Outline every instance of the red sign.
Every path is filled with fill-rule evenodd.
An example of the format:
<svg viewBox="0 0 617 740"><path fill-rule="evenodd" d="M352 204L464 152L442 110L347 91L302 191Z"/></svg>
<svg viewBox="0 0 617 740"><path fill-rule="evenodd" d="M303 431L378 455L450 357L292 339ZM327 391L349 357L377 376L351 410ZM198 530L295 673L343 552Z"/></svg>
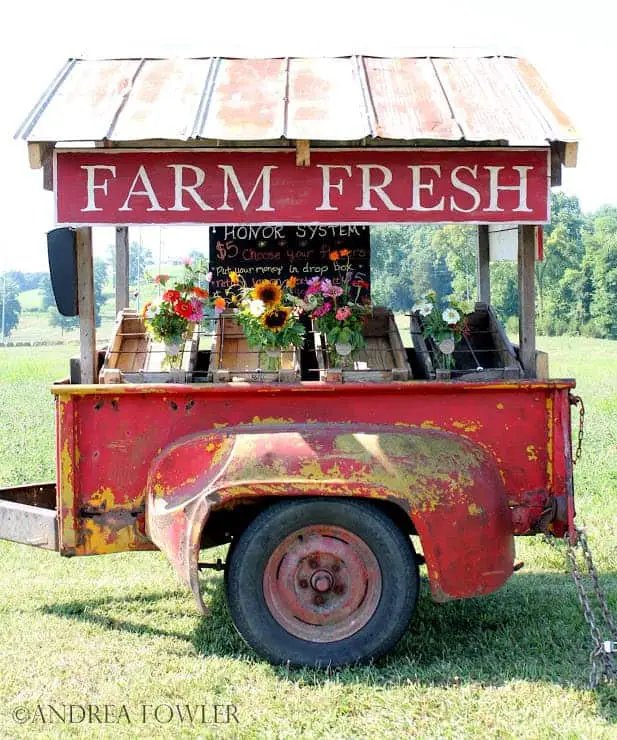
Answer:
<svg viewBox="0 0 617 740"><path fill-rule="evenodd" d="M57 151L55 164L57 220L60 225L129 224L310 224L446 222L490 223L494 222L547 223L549 219L549 149L436 149L311 150L310 167L297 167L295 150L101 150Z"/></svg>

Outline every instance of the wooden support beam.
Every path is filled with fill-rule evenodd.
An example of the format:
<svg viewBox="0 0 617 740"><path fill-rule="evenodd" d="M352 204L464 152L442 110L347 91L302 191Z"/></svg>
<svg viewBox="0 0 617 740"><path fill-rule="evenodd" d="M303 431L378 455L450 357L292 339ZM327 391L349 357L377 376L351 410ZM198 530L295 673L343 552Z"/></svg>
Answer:
<svg viewBox="0 0 617 740"><path fill-rule="evenodd" d="M124 226L116 227L116 247L115 296L116 314L129 306L129 242L128 227Z"/></svg>
<svg viewBox="0 0 617 740"><path fill-rule="evenodd" d="M559 146L555 144L551 147L550 163L551 165L551 186L561 186L562 180L562 158Z"/></svg>
<svg viewBox="0 0 617 740"><path fill-rule="evenodd" d="M80 331L80 371L82 384L91 384L96 382L97 367L94 289L92 236L92 229L88 227L76 229L77 265L78 300Z"/></svg>
<svg viewBox="0 0 617 740"><path fill-rule="evenodd" d="M42 169L45 152L50 145L44 142L42 143L36 142L28 142L28 151L29 165L31 169Z"/></svg>
<svg viewBox="0 0 617 740"><path fill-rule="evenodd" d="M578 146L578 142L566 142L564 149L563 163L566 168L572 168L577 166Z"/></svg>
<svg viewBox="0 0 617 740"><path fill-rule="evenodd" d="M478 225L477 275L477 291L478 301L490 304L491 297L490 284L490 261L489 238L489 229L488 225Z"/></svg>
<svg viewBox="0 0 617 740"><path fill-rule="evenodd" d="M518 227L518 274L519 296L519 337L520 359L525 373L525 377L534 378L536 374L535 307L535 252L536 248L535 225L523 225Z"/></svg>
<svg viewBox="0 0 617 740"><path fill-rule="evenodd" d="M300 167L306 167L310 166L310 140L302 140L298 139L300 140L296 140L296 165Z"/></svg>

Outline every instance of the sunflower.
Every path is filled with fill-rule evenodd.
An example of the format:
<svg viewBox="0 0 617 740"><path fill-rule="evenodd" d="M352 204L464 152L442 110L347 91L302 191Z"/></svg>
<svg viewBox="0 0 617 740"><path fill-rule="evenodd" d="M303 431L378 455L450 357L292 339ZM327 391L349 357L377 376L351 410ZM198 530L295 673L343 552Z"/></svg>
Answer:
<svg viewBox="0 0 617 740"><path fill-rule="evenodd" d="M285 326L291 313L291 309L280 305L278 305L264 312L260 318L260 321L264 327L273 332L276 333L282 330Z"/></svg>
<svg viewBox="0 0 617 740"><path fill-rule="evenodd" d="M253 290L251 292L251 297L262 301L268 306L273 306L279 303L282 297L282 290L278 282L276 282L269 280L262 280L255 283Z"/></svg>

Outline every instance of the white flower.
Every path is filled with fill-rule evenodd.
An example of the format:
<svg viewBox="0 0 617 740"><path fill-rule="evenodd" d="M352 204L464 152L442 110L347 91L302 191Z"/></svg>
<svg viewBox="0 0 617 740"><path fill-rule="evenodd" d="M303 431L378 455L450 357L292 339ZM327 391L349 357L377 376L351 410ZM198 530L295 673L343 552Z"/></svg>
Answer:
<svg viewBox="0 0 617 740"><path fill-rule="evenodd" d="M412 308L412 312L416 312L420 313L420 315L424 317L429 316L432 312L433 308L433 304L427 301L422 301L415 304Z"/></svg>
<svg viewBox="0 0 617 740"><path fill-rule="evenodd" d="M442 315L442 319L449 325L453 325L457 323L460 319L460 314L454 308L448 308L443 311Z"/></svg>
<svg viewBox="0 0 617 740"><path fill-rule="evenodd" d="M260 317L264 313L265 309L265 303L259 299L255 299L250 301L248 308L250 313L255 317Z"/></svg>

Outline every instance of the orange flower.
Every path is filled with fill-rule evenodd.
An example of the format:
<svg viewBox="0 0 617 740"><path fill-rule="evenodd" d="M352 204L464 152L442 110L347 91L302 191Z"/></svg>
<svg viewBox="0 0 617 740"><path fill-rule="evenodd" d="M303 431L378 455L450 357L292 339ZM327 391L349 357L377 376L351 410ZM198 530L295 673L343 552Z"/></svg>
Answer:
<svg viewBox="0 0 617 740"><path fill-rule="evenodd" d="M157 284L165 285L170 278L170 276L165 274L159 274L154 277L153 280L154 283Z"/></svg>
<svg viewBox="0 0 617 740"><path fill-rule="evenodd" d="M351 253L349 249L341 249L339 253L341 257L346 257L350 255Z"/></svg>
<svg viewBox="0 0 617 740"><path fill-rule="evenodd" d="M148 314L147 313L153 302L151 301L149 301L144 304L144 305L141 313L143 318L144 317Z"/></svg>
<svg viewBox="0 0 617 740"><path fill-rule="evenodd" d="M192 289L193 294L200 298L204 298L202 299L208 298L209 294L208 291L198 286L194 286Z"/></svg>
<svg viewBox="0 0 617 740"><path fill-rule="evenodd" d="M291 289L295 288L297 284L297 278L294 276L292 276L288 278L286 282L286 286Z"/></svg>
<svg viewBox="0 0 617 740"><path fill-rule="evenodd" d="M214 299L214 308L220 310L224 310L226 306L226 302L224 298L220 296Z"/></svg>
<svg viewBox="0 0 617 740"><path fill-rule="evenodd" d="M340 256L338 251L334 251L329 253L329 259L333 261L337 261L339 259L339 255Z"/></svg>
<svg viewBox="0 0 617 740"><path fill-rule="evenodd" d="M238 284L239 282L239 277L237 273L238 272L232 271L230 272L229 273L229 277L230 279L232 284Z"/></svg>

